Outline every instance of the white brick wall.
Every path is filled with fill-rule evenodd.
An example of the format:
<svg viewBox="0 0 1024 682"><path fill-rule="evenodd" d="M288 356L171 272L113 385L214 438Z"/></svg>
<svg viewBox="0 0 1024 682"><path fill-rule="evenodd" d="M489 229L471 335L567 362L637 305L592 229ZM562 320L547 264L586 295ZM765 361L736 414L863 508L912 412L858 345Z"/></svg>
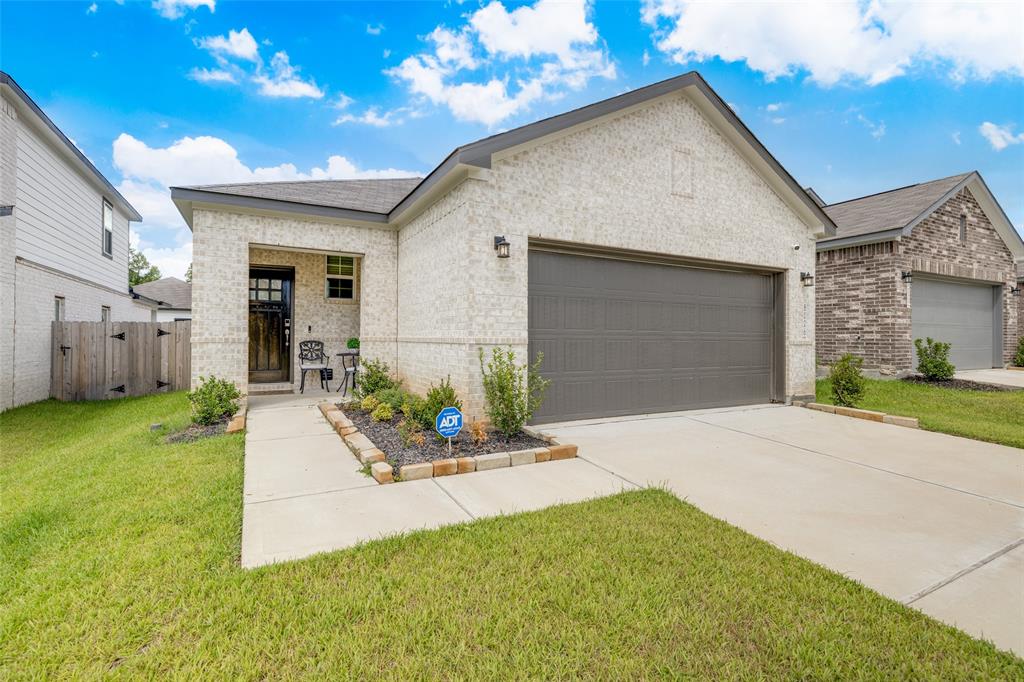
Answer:
<svg viewBox="0 0 1024 682"><path fill-rule="evenodd" d="M15 293L17 312L13 358L16 369L13 379L13 406L49 398L51 350L51 324L54 319L54 299L58 296L65 297L65 321L100 321L102 306L110 307L112 321L151 321L152 310L139 304L128 296L81 280L63 276L48 269L20 260L16 266L16 280Z"/></svg>

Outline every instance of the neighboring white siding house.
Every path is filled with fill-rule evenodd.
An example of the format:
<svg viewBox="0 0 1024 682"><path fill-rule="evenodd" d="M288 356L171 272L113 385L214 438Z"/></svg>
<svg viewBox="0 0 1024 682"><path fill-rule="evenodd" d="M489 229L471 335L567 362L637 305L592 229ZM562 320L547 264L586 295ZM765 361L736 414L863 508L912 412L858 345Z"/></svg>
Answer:
<svg viewBox="0 0 1024 682"><path fill-rule="evenodd" d="M72 321L151 321L152 305L134 298L128 287L129 221L142 218L8 75L0 71L0 221L2 228L0 275L4 292L0 299L0 410L49 397L51 324L56 318Z"/></svg>

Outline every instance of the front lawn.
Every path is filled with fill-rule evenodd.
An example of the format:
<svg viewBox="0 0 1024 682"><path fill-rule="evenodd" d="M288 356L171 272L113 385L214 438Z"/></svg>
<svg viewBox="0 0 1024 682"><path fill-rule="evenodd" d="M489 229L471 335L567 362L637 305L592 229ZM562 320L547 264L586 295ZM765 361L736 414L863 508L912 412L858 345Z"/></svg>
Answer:
<svg viewBox="0 0 1024 682"><path fill-rule="evenodd" d="M918 417L921 428L1020 448L1024 448L1024 391L966 391L904 381L868 379L865 397L858 407L901 416ZM818 402L832 404L831 387L829 379L820 379L817 383L816 398Z"/></svg>
<svg viewBox="0 0 1024 682"><path fill-rule="evenodd" d="M2 503L0 510L0 666L5 678L95 677L110 672L138 677L237 678L614 678L670 677L1007 679L1024 677L1024 662L706 515L663 491L647 491L380 541L303 561L248 571L239 568L243 437L236 435L168 445L148 428L153 421L180 428L188 418L183 394L87 404L42 403L0 414Z"/></svg>

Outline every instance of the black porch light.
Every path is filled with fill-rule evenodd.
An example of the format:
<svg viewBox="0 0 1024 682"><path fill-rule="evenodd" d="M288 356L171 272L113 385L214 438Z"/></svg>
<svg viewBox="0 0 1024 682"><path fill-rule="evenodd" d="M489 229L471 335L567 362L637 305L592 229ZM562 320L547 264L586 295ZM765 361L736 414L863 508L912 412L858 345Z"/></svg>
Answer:
<svg viewBox="0 0 1024 682"><path fill-rule="evenodd" d="M901 271L901 277L902 281L908 283L912 283L912 278L913 276L912 271Z"/></svg>
<svg viewBox="0 0 1024 682"><path fill-rule="evenodd" d="M811 273L807 272L800 272L800 280L804 287L810 287L814 285L814 277Z"/></svg>
<svg viewBox="0 0 1024 682"><path fill-rule="evenodd" d="M497 258L510 258L510 242L503 236L494 236L494 247L497 252Z"/></svg>
<svg viewBox="0 0 1024 682"><path fill-rule="evenodd" d="M1021 290L1020 286L1015 286L1010 289L1010 293L1015 296L1019 296L1021 292Z"/></svg>

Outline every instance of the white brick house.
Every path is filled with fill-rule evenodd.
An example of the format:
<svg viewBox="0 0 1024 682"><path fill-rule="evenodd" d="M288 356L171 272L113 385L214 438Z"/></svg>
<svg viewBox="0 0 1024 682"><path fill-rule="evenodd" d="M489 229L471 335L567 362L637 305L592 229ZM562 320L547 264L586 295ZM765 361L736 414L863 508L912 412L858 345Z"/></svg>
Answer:
<svg viewBox="0 0 1024 682"><path fill-rule="evenodd" d="M295 350L302 339L322 339L333 356L350 336L360 337L363 355L382 359L416 392L449 375L472 417L482 412L478 349L510 344L520 356L544 351L544 370L554 382L538 421L784 400L814 393L814 302L812 282L815 238L834 233L835 226L697 73L688 74L460 147L423 179L271 183L172 188L172 197L194 232L192 373L228 377L248 392L260 381L298 383ZM501 258L494 242L502 236L509 244L509 257Z"/></svg>
<svg viewBox="0 0 1024 682"><path fill-rule="evenodd" d="M131 295L128 285L128 255L129 221L142 218L7 73L0 73L0 244L0 410L48 398L50 385L51 324L56 318L71 321L150 321L154 305Z"/></svg>

